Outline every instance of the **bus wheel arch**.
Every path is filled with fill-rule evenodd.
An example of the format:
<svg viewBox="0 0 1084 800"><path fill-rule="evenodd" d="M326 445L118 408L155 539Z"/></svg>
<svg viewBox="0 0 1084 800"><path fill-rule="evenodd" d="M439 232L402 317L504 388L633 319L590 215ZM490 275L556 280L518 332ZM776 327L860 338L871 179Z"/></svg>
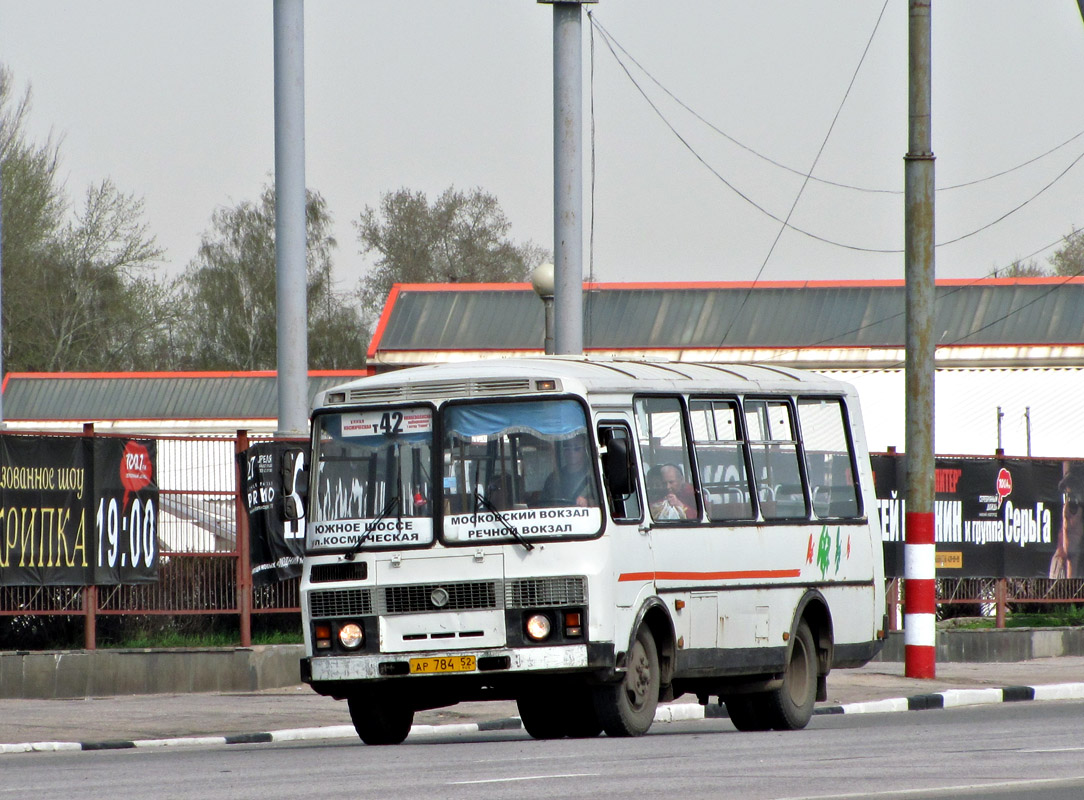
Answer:
<svg viewBox="0 0 1084 800"><path fill-rule="evenodd" d="M641 626L647 626L652 636L658 653L661 691L661 700L665 702L674 699L672 684L676 666L677 637L674 624L664 601L656 595L647 599L642 605L630 632L628 647L618 664L619 667L624 666L624 660L632 649Z"/></svg>
<svg viewBox="0 0 1084 800"><path fill-rule="evenodd" d="M817 700L826 700L826 677L833 663L834 633L831 613L827 601L819 591L811 589L804 594L797 607L791 623L788 651L788 661L790 656L790 652L800 622L804 620L808 626L813 637L816 654L817 670Z"/></svg>
<svg viewBox="0 0 1084 800"><path fill-rule="evenodd" d="M633 625L627 650L618 657L618 680L595 687L593 696L597 717L607 735L613 737L639 736L647 732L651 725L660 699L672 694L671 684L675 661L674 654L676 646L673 625L664 605L658 597L649 599L641 608Z"/></svg>

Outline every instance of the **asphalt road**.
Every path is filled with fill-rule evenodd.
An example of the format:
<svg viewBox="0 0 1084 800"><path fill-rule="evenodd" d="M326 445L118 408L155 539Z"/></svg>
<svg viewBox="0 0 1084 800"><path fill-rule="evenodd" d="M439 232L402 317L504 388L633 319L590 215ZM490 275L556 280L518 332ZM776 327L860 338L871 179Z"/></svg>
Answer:
<svg viewBox="0 0 1084 800"><path fill-rule="evenodd" d="M147 797L235 800L340 796L410 800L589 797L766 800L770 798L1043 798L1084 797L1084 701L1006 704L914 713L819 716L802 732L737 733L726 719L656 725L645 738L535 741L519 730L412 738L397 747L367 747L352 739L256 745L35 753L5 760L0 767L0 797L53 797L122 800Z"/></svg>

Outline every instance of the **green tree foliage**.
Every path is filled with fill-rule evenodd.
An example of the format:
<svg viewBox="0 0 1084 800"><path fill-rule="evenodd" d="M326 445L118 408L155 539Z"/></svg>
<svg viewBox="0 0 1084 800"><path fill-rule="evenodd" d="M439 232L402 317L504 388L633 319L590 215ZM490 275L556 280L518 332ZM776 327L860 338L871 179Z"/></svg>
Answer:
<svg viewBox="0 0 1084 800"><path fill-rule="evenodd" d="M212 231L203 236L199 252L180 281L179 302L183 317L175 331L174 344L182 354L182 365L189 368L255 370L276 368L276 310L275 214L274 187L268 186L257 203L246 201L232 208L218 209L212 216ZM306 202L308 311L309 315L309 366L318 369L357 367L363 364L367 334L355 309L336 291L332 277L332 251L336 244L331 232L332 220L322 196L309 191Z"/></svg>
<svg viewBox="0 0 1084 800"><path fill-rule="evenodd" d="M25 265L36 250L60 227L65 206L56 178L58 162L58 146L50 140L39 146L29 142L24 126L31 106L31 93L29 88L17 99L14 94L13 80L9 70L0 65L0 159L3 181L3 251L5 267Z"/></svg>
<svg viewBox="0 0 1084 800"><path fill-rule="evenodd" d="M3 184L3 282L4 368L13 371L113 370L149 368L159 350L157 305L165 292L149 275L161 254L141 220L143 203L121 193L108 181L88 190L83 207L67 220L67 205L57 178L58 146L50 140L40 146L29 141L25 127L32 97L29 89L16 99L10 72L0 66L0 156Z"/></svg>
<svg viewBox="0 0 1084 800"><path fill-rule="evenodd" d="M1036 260L1032 259L1028 261L1017 260L1007 267L1000 269L994 271L991 276L995 278L1015 278L1038 277L1046 276L1048 273Z"/></svg>
<svg viewBox="0 0 1084 800"><path fill-rule="evenodd" d="M143 202L122 194L108 180L87 190L84 207L44 250L35 277L21 286L21 296L29 317L21 326L14 321L6 333L15 339L32 369L44 371L153 369L162 349L162 327L171 314L166 289L152 277L162 254L142 220Z"/></svg>
<svg viewBox="0 0 1084 800"><path fill-rule="evenodd" d="M383 194L379 209L367 207L355 223L362 254L374 256L375 266L358 286L363 306L371 316L379 313L394 283L455 282L505 282L526 280L533 269L546 258L546 251L531 243L517 244L508 238L510 224L495 197L478 188L466 193L450 187L431 204L424 193L403 189Z"/></svg>
<svg viewBox="0 0 1084 800"><path fill-rule="evenodd" d="M1063 245L1050 257L1049 264L1054 275L1067 277L1084 275L1084 229L1078 229L1074 228L1072 233L1065 237Z"/></svg>

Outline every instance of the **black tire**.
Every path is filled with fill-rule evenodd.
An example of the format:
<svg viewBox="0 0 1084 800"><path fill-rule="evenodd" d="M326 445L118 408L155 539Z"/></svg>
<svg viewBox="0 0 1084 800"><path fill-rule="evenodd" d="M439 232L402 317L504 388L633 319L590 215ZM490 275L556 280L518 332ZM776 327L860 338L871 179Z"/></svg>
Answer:
<svg viewBox="0 0 1084 800"><path fill-rule="evenodd" d="M653 721L659 698L660 684L659 658L654 639L647 626L641 626L626 658L626 670L620 682L596 688L594 695L595 706L601 726L609 736L616 737L638 736L647 732Z"/></svg>
<svg viewBox="0 0 1084 800"><path fill-rule="evenodd" d="M560 702L546 692L542 692L539 696L517 698L517 705L522 724L527 733L533 738L542 740L563 738L566 734L566 710Z"/></svg>
<svg viewBox="0 0 1084 800"><path fill-rule="evenodd" d="M571 701L569 705L566 728L566 735L571 738L594 738L602 733L603 727L595 708L593 694L589 689L581 692L574 692L571 696Z"/></svg>
<svg viewBox="0 0 1084 800"><path fill-rule="evenodd" d="M392 745L402 743L407 737L413 724L414 710L403 702L392 698L382 698L367 694L362 696L356 696L348 698L348 705L352 722L359 737L366 745Z"/></svg>
<svg viewBox="0 0 1084 800"><path fill-rule="evenodd" d="M806 621L802 620L798 624L785 671L782 687L766 694L765 712L775 730L798 730L806 727L812 716L816 698L818 673L816 649L812 633Z"/></svg>
<svg viewBox="0 0 1084 800"><path fill-rule="evenodd" d="M728 715L732 723L738 731L747 732L763 731L770 730L773 722L765 711L765 701L764 692L754 694L734 695L723 698Z"/></svg>
<svg viewBox="0 0 1084 800"><path fill-rule="evenodd" d="M542 691L537 698L520 697L517 701L521 721L528 734L537 739L578 738L592 738L602 733L602 725L598 718L590 691L566 687L557 687L551 691Z"/></svg>

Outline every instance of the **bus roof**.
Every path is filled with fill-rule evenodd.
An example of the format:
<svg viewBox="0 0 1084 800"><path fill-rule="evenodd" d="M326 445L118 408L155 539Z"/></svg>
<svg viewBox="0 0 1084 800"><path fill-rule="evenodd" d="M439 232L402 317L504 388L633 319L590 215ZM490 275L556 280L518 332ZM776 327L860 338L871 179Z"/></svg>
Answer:
<svg viewBox="0 0 1084 800"><path fill-rule="evenodd" d="M565 390L578 390L584 393L627 391L718 391L721 385L731 392L784 391L811 391L849 394L853 392L849 384L811 372L764 364L716 364L643 359L608 358L593 356L548 356L525 358L496 358L408 368L363 378L326 390L315 397L314 408L324 407L328 393L347 393L350 402L394 402L442 397L475 397L535 393L537 380L558 379Z"/></svg>

